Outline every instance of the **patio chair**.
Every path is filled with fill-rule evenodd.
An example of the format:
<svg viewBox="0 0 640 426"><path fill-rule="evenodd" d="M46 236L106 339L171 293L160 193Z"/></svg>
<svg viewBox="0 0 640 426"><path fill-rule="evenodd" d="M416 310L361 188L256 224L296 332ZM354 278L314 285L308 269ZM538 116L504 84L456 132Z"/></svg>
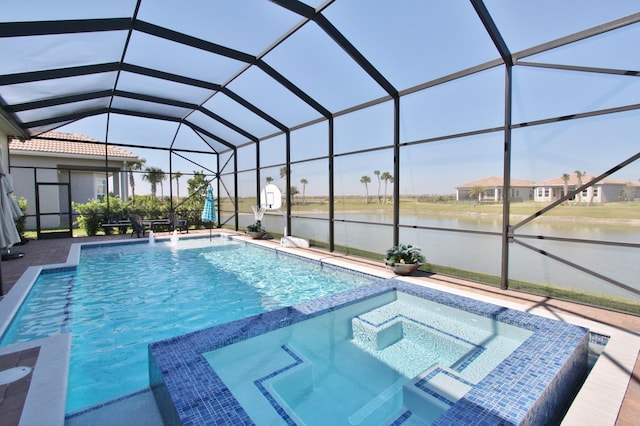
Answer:
<svg viewBox="0 0 640 426"><path fill-rule="evenodd" d="M172 230L177 230L181 233L183 229L184 230L188 233L188 224L187 220L179 218L181 217L176 213L171 213L168 215L169 221L170 221Z"/></svg>
<svg viewBox="0 0 640 426"><path fill-rule="evenodd" d="M141 233L144 238L146 231L150 229L150 228L143 223L142 217L138 214L131 214L130 219L131 225L133 230L131 235L132 237L134 233L138 235L137 236L139 239Z"/></svg>

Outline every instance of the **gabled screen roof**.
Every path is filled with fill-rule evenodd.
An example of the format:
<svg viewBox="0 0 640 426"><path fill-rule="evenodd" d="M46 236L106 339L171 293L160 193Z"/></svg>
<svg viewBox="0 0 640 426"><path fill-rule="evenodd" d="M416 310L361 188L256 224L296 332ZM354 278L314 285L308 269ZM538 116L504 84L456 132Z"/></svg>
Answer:
<svg viewBox="0 0 640 426"><path fill-rule="evenodd" d="M559 50L566 44L591 37L570 61L573 65L601 67L605 64L589 63L589 43L607 43L597 37L615 28L628 26L626 33L616 33L616 44L637 40L639 15L633 2L593 2L587 9L581 0L521 2L466 0L427 2L422 0L390 1L325 1L265 0L163 2L148 0L113 0L106 2L32 0L3 4L0 25L0 109L25 138L89 119L103 127L93 137L118 144L131 126L166 125L166 137L135 141L135 145L166 149L189 149L190 143L222 152L367 104L383 102L416 89L452 80L465 70L489 68L530 56L531 61L561 63ZM620 67L634 68L631 44L628 57L616 59Z"/></svg>

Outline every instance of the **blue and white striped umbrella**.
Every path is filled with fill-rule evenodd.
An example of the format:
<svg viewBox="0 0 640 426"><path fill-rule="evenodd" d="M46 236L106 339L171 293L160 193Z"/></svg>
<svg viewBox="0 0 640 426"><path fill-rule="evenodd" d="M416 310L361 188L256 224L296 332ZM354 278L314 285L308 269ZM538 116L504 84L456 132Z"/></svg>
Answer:
<svg viewBox="0 0 640 426"><path fill-rule="evenodd" d="M204 206L201 217L202 221L207 222L216 222L216 216L214 198L212 186L208 185L207 189Z"/></svg>
<svg viewBox="0 0 640 426"><path fill-rule="evenodd" d="M215 203L212 186L208 184L205 200L204 206L201 217L202 221L212 223L216 221ZM211 225L209 226L210 232L210 238L211 236Z"/></svg>

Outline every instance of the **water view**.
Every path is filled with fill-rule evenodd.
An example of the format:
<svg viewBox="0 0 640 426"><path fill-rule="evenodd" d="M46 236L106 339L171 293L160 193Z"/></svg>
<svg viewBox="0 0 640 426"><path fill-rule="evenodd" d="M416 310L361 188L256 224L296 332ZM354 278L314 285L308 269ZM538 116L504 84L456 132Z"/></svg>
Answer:
<svg viewBox="0 0 640 426"><path fill-rule="evenodd" d="M430 263L499 276L501 268L501 240L499 236L407 228L400 228L400 241L410 241L422 248ZM510 244L509 278L638 300L640 296L542 255L518 244ZM637 250L607 245L564 242L518 237L519 241L596 272L630 287L640 289L637 279L640 273ZM517 235L557 237L613 242L636 243L640 240L640 226L596 222L577 226L574 220L548 220L529 223L517 230ZM337 221L335 225L335 244L383 254L392 240L392 227ZM402 215L401 225L441 228L458 230L500 232L501 220L489 217L442 216L434 217L413 215ZM292 234L320 241L329 241L328 223L309 218L296 217L293 222ZM339 219L392 224L391 213L344 213ZM283 219L277 216L265 216L265 222L270 230L282 227Z"/></svg>

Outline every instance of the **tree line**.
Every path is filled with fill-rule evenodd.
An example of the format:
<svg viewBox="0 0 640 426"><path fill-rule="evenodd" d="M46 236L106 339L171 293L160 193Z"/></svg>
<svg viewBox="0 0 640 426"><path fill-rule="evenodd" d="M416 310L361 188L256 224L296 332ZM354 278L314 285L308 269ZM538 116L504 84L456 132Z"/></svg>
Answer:
<svg viewBox="0 0 640 426"><path fill-rule="evenodd" d="M302 186L302 204L306 204L306 185L310 182L305 178L301 178L300 183ZM300 192L297 187L292 185L289 189L288 193L291 197L292 201L294 196L299 194ZM281 179L286 178L288 170L286 166L280 168L279 173ZM267 184L273 184L274 178L268 175L265 179Z"/></svg>
<svg viewBox="0 0 640 426"><path fill-rule="evenodd" d="M161 168L150 166L143 169L144 164L146 163L146 159L142 158L129 164L128 168L129 174L129 185L131 189L132 198L135 199L135 173L141 171L143 172L142 179L150 183L151 194L152 198L156 198L157 190L157 185L160 184L161 196L164 196L163 182L167 179L166 173ZM179 179L184 175L179 171L171 174L171 178L176 181L177 198L180 199Z"/></svg>
<svg viewBox="0 0 640 426"><path fill-rule="evenodd" d="M388 199L387 194L388 184L394 182L394 178L389 172L385 172L381 173L380 170L374 170L373 173L376 177L378 182L377 197L376 199L378 204L386 204ZM365 204L369 204L370 200L368 184L369 185L372 181L369 175L363 175L360 179L360 183L364 184L365 188ZM385 196L381 197L381 190L382 182L384 182L384 195Z"/></svg>

